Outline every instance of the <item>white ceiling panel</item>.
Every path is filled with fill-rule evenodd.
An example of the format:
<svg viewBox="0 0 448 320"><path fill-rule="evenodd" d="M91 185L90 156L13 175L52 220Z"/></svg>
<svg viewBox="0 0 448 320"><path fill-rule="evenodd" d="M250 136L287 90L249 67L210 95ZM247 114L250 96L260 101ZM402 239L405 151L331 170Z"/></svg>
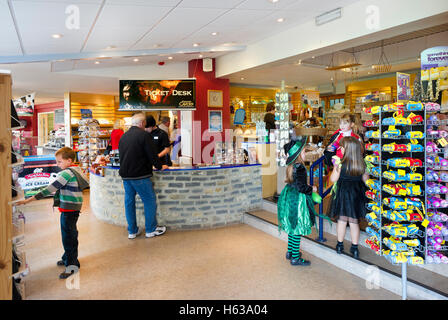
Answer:
<svg viewBox="0 0 448 320"><path fill-rule="evenodd" d="M355 2L359 1L361 0L319 0L316 6L317 1L313 0L299 0L294 3L284 7L284 9L297 11L305 13L313 18L319 15L337 8L339 7L343 7Z"/></svg>
<svg viewBox="0 0 448 320"><path fill-rule="evenodd" d="M124 5L105 5L93 31L89 37L87 44L83 51L86 52L103 50L109 46L115 46L117 50L127 50L149 30L168 13L171 7L153 7L141 5L136 6Z"/></svg>
<svg viewBox="0 0 448 320"><path fill-rule="evenodd" d="M19 40L10 12L8 5L6 0L1 0L0 3L0 56L15 55L20 55L22 54Z"/></svg>
<svg viewBox="0 0 448 320"><path fill-rule="evenodd" d="M215 20L219 16L226 12L226 9L194 8L176 8L140 41L136 45L132 47L133 50L153 48L155 44L160 44L164 47L171 47L176 45L177 43L204 26Z"/></svg>
<svg viewBox="0 0 448 320"><path fill-rule="evenodd" d="M79 11L80 24L78 29L69 30L66 26L66 20L70 17L65 12L68 3L43 2L31 1L15 1L13 5L14 10L26 54L40 54L57 53L78 52L80 51L100 7L100 4L91 4L81 3L77 4ZM63 38L55 39L50 36L53 34L63 34Z"/></svg>
<svg viewBox="0 0 448 320"><path fill-rule="evenodd" d="M262 10L278 10L283 9L290 5L299 3L306 0L281 0L277 2L274 3L268 0L247 0L238 6L238 9Z"/></svg>
<svg viewBox="0 0 448 320"><path fill-rule="evenodd" d="M246 0L183 0L179 5L179 7L194 8L226 8L228 9L233 8L238 5L244 2Z"/></svg>
<svg viewBox="0 0 448 320"><path fill-rule="evenodd" d="M121 4L132 5L139 5L167 7L173 7L179 4L182 0L106 0L108 5L109 4L116 4L123 5Z"/></svg>

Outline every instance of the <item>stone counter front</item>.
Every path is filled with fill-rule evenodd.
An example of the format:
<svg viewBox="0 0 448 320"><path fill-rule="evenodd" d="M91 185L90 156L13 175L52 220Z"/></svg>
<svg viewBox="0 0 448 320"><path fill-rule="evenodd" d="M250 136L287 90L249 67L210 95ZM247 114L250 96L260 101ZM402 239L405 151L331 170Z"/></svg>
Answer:
<svg viewBox="0 0 448 320"><path fill-rule="evenodd" d="M242 222L244 211L261 208L262 192L261 165L244 165L237 166L214 168L184 169L174 169L162 171L155 171L152 180L157 199L157 219L159 225L164 225L171 229L195 229L219 227ZM90 173L90 205L93 212L98 219L121 226L127 226L124 203L124 187L117 168L105 167L104 172L104 177ZM136 203L137 223L139 227L144 227L143 203L137 194Z"/></svg>

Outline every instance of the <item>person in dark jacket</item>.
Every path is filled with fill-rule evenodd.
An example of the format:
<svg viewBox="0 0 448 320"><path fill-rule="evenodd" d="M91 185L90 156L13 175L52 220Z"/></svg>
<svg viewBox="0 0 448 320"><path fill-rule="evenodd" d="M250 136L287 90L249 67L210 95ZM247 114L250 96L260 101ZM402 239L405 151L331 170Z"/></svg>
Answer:
<svg viewBox="0 0 448 320"><path fill-rule="evenodd" d="M266 131L267 129L268 137L269 137L270 132L276 128L275 123L275 103L273 102L269 102L266 107L266 113L264 117L265 127Z"/></svg>
<svg viewBox="0 0 448 320"><path fill-rule="evenodd" d="M146 119L145 131L149 133L152 136L154 145L155 145L156 149L155 149L162 164L164 165L173 166L170 158L170 149L171 145L168 134L162 129L156 125L156 122L153 116L149 115Z"/></svg>
<svg viewBox="0 0 448 320"><path fill-rule="evenodd" d="M120 165L119 174L122 178L125 191L125 210L128 227L128 239L134 239L141 233L136 222L135 196L138 194L142 200L144 206L146 237L148 238L161 235L166 232L166 227L162 226L157 226L156 211L157 211L156 198L151 180L153 166L159 170L168 168L161 164L156 152L156 148L150 135L144 130L146 122L144 113L137 113L132 116L132 126L121 138L119 143Z"/></svg>

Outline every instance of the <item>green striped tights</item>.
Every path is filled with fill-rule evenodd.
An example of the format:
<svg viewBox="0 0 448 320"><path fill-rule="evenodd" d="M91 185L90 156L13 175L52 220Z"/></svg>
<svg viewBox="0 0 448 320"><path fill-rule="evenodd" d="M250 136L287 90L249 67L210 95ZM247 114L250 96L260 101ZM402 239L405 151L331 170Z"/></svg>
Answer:
<svg viewBox="0 0 448 320"><path fill-rule="evenodd" d="M288 253L289 251L292 255L292 259L296 259L300 258L301 254L300 253L300 247L301 235L294 235L288 234Z"/></svg>

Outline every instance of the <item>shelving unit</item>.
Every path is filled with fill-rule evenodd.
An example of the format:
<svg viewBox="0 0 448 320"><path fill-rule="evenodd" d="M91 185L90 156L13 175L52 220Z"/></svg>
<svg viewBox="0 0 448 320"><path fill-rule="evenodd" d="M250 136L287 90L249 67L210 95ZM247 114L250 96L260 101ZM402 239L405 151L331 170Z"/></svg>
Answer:
<svg viewBox="0 0 448 320"><path fill-rule="evenodd" d="M369 170L372 177L367 183L369 189L368 196L371 201L367 206L370 212L365 216L370 226L365 230L371 237L365 241L377 254L385 257L391 264L402 264L403 298L406 299L406 264L424 264L426 259L427 234L426 230L427 222L426 205L427 201L425 164L426 152L426 114L421 103L421 110L412 109L418 104L410 103L401 106L397 103L380 106L374 106L371 110L375 119L368 121L369 129L365 136L371 139L366 147L370 154L365 158L375 166ZM416 122L406 123L406 120L412 117ZM394 127L389 126L395 122Z"/></svg>
<svg viewBox="0 0 448 320"><path fill-rule="evenodd" d="M436 103L431 105L437 107L433 110L425 110L426 116L427 134L426 157L425 155L427 181L426 185L427 195L428 219L430 221L427 228L426 239L427 244L425 249L426 255L426 263L433 264L448 263L448 245L446 241L448 238L448 204L447 197L448 189L447 185L448 181L448 173L443 171L448 171L448 161L445 161L448 155L448 147L444 144L448 139L446 136L446 131L439 130L441 126L447 126L448 120L439 120L437 115L441 113Z"/></svg>
<svg viewBox="0 0 448 320"><path fill-rule="evenodd" d="M0 117L0 149L0 184L5 187L6 192L0 192L0 204L1 208L0 213L0 300L12 300L12 244L11 240L12 236L12 208L10 204L12 200L12 196L8 186L12 186L11 147L11 94L11 75L2 73L0 76L0 112L5 116Z"/></svg>

